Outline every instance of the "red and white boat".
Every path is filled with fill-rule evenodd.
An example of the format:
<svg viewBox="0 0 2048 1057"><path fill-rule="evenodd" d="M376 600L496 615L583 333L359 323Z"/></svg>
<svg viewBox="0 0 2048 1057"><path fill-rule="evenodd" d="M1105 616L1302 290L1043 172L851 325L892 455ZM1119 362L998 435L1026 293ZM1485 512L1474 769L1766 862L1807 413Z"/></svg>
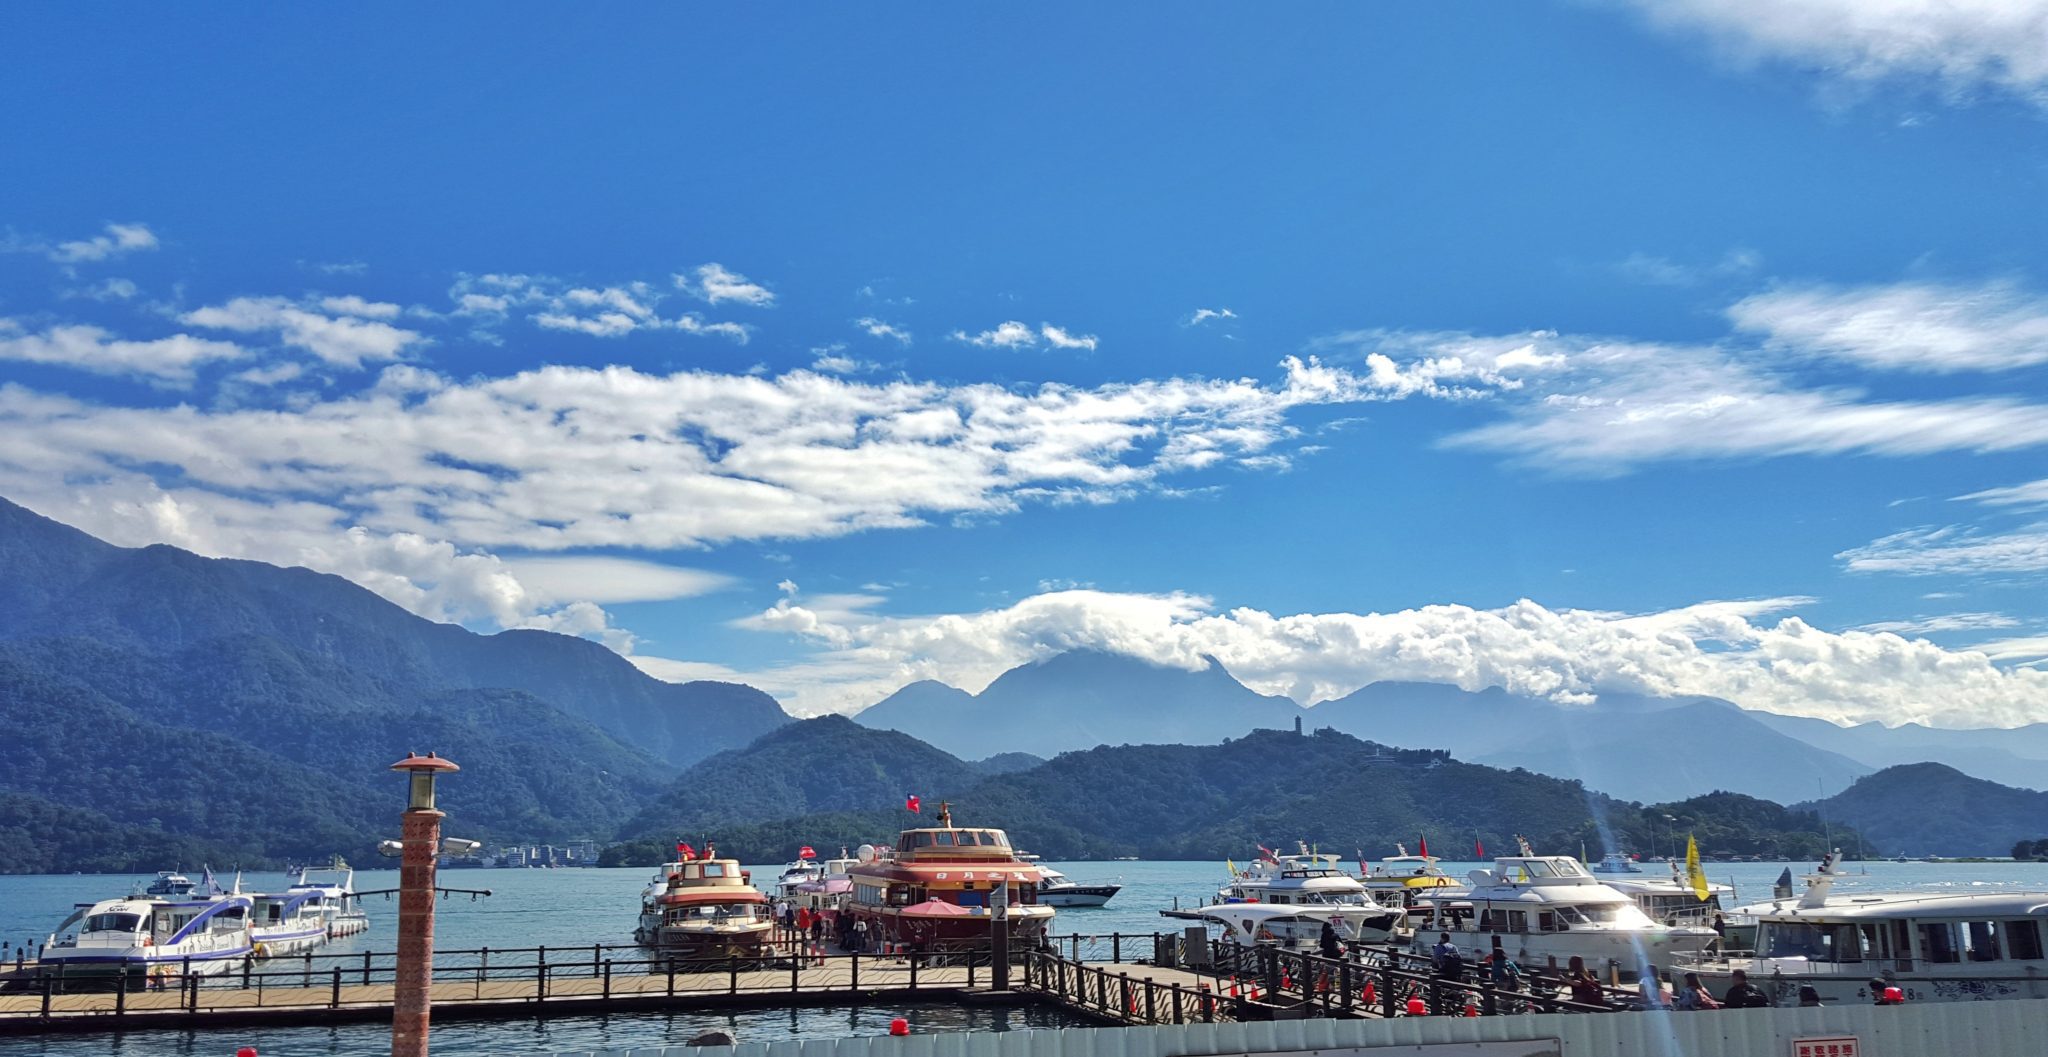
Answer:
<svg viewBox="0 0 2048 1057"><path fill-rule="evenodd" d="M870 943L898 944L924 953L988 950L998 921L995 904L1007 904L1003 921L1012 951L1036 948L1046 934L1056 911L1037 898L1043 877L1037 865L1018 857L1004 830L954 827L948 804L941 803L935 827L903 830L894 849L863 845L849 874L853 889L846 907L856 920L865 922Z"/></svg>
<svg viewBox="0 0 2048 1057"><path fill-rule="evenodd" d="M642 904L635 942L678 958L752 958L771 955L769 948L775 924L767 896L751 886L751 879L736 860L717 858L710 848L700 858L686 845L678 846L682 859L663 864L642 894Z"/></svg>

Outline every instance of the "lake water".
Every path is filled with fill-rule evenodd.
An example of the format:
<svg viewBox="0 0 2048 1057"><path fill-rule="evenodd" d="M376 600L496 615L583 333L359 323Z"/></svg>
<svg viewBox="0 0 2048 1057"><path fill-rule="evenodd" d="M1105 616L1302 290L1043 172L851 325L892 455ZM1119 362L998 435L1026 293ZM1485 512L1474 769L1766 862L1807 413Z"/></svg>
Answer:
<svg viewBox="0 0 2048 1057"><path fill-rule="evenodd" d="M485 1022L451 1022L435 1027L433 1049L440 1057L478 1057L679 1043L702 1031L720 1027L749 1042L808 1036L885 1034L890 1017L905 1016L921 1032L1057 1027L1067 1022L1057 1012L1037 1009L964 1009L933 1005L910 1008L781 1010L709 1014L641 1014ZM436 946L444 950L483 947L565 947L630 943L639 894L652 870L651 869L449 870L440 874L443 886L492 889L489 899L450 898L439 904ZM183 1057L233 1053L236 1047L253 1044L266 1057L362 1057L388 1051L388 1028L376 1024L203 1033L164 1031L6 1039L0 1048L9 1057L82 1057L87 1054L172 1055ZM1158 916L1178 898L1184 907L1214 893L1225 877L1220 862L1052 863L1080 883L1121 882L1125 887L1108 908L1061 910L1054 932L1092 936L1177 930L1181 923ZM125 895L140 879L128 875L0 876L0 943L35 945L69 913L74 903ZM2048 863L1947 863L1848 863L1837 890L1983 891L2001 888L2048 891ZM1768 898L1771 885L1787 863L1708 864L1711 880L1736 886L1738 903ZM377 897L364 902L373 920L369 932L327 945L323 953L395 949L396 902ZM397 887L395 868L359 871L358 890ZM286 884L282 873L245 874L245 891L277 890ZM756 884L771 885L781 867L754 866ZM1457 878L1481 864L1444 863ZM1812 866L1791 863L1795 876Z"/></svg>

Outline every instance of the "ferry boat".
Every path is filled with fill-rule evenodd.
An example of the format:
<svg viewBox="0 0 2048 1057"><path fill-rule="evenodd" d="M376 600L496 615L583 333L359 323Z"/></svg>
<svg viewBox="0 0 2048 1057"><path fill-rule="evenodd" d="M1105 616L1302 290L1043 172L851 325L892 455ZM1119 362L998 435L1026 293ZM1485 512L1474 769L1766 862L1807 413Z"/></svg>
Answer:
<svg viewBox="0 0 2048 1057"><path fill-rule="evenodd" d="M1045 905L1060 908L1084 907L1089 908L1105 906L1121 889L1121 884L1081 884L1049 866L1040 865L1038 869L1040 874L1039 902Z"/></svg>
<svg viewBox="0 0 2048 1057"><path fill-rule="evenodd" d="M301 866L296 870L296 880L287 888L287 895L294 896L304 893L318 894L317 904L324 918L327 938L339 938L363 932L369 928L369 919L353 887L354 873L352 867L340 856L336 854L325 867Z"/></svg>
<svg viewBox="0 0 2048 1057"><path fill-rule="evenodd" d="M1056 911L1039 900L1040 867L1019 857L1002 829L955 827L948 804L940 804L935 827L904 829L893 849L862 845L850 874L853 892L844 910L866 924L870 944L900 944L925 952L985 951L991 944L996 902L1005 905L1010 948L1018 952L1040 946Z"/></svg>
<svg viewBox="0 0 2048 1057"><path fill-rule="evenodd" d="M1417 894L1431 889L1457 887L1459 883L1439 867L1439 859L1433 856L1409 854L1404 843L1396 843L1397 854L1382 859L1379 864L1368 869L1361 853L1360 860L1361 873L1360 882L1375 901L1385 906L1409 907L1414 905Z"/></svg>
<svg viewBox="0 0 2048 1057"><path fill-rule="evenodd" d="M250 926L251 897L237 894L198 899L136 895L79 905L48 937L40 961L42 971L71 977L95 975L142 977L162 973L221 974L252 953Z"/></svg>
<svg viewBox="0 0 2048 1057"><path fill-rule="evenodd" d="M1496 858L1493 870L1472 870L1465 889L1438 888L1421 893L1411 914L1416 932L1411 945L1414 952L1427 955L1445 932L1459 949L1486 951L1497 934L1512 957L1526 966L1554 958L1562 963L1577 955L1596 967L1614 961L1630 972L1646 962L1665 967L1677 954L1701 951L1718 937L1709 927L1663 925L1650 919L1630 897L1592 876L1578 860L1568 856L1519 856Z"/></svg>
<svg viewBox="0 0 2048 1057"><path fill-rule="evenodd" d="M749 876L736 860L716 858L714 850L708 849L701 858L685 850L683 859L663 864L642 893L640 920L634 934L636 942L677 958L758 958L769 954L775 924L767 896L752 887Z"/></svg>
<svg viewBox="0 0 2048 1057"><path fill-rule="evenodd" d="M1873 1002L1869 989L1874 979L1903 990L1908 1001L1967 1001L2048 997L2048 956L2044 956L2044 932L2048 932L2048 892L1928 893L1832 893L1840 861L1831 854L1807 880L1801 896L1737 908L1729 914L1754 917L1758 928L1755 951L1702 952L1680 960L1680 968L1697 972L1710 988L1721 989L1734 970L1741 970L1784 1005L1795 1004L1799 986L1810 985L1828 1002Z"/></svg>
<svg viewBox="0 0 2048 1057"><path fill-rule="evenodd" d="M1609 852L1597 863L1590 868L1592 872L1598 874L1626 874L1643 873L1642 868L1635 858L1620 852Z"/></svg>
<svg viewBox="0 0 2048 1057"><path fill-rule="evenodd" d="M295 890L277 894L256 894L252 896L249 928L252 953L257 958L277 957L310 950L323 944L329 937L330 915L325 893L318 890Z"/></svg>

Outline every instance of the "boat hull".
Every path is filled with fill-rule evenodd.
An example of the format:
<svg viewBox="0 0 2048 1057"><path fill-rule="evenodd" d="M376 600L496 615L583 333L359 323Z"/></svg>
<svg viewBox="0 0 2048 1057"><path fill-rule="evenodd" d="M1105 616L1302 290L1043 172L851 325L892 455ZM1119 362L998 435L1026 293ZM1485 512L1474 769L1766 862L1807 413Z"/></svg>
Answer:
<svg viewBox="0 0 2048 1057"><path fill-rule="evenodd" d="M1052 889L1042 889L1038 895L1038 903L1058 908L1099 907L1106 905L1121 889L1120 885L1075 885Z"/></svg>

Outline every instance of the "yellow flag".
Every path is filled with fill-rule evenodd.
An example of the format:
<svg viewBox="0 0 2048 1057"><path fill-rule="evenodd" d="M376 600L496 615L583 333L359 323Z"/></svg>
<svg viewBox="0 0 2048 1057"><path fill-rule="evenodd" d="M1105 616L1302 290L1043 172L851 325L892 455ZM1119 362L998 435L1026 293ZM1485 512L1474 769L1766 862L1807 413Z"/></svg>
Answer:
<svg viewBox="0 0 2048 1057"><path fill-rule="evenodd" d="M1694 894L1703 903L1709 900L1710 892L1708 881L1701 866L1696 839L1689 833L1686 859L1687 875Z"/></svg>
<svg viewBox="0 0 2048 1057"><path fill-rule="evenodd" d="M1226 858L1226 867L1231 877L1237 877L1238 871L1231 859Z"/></svg>

